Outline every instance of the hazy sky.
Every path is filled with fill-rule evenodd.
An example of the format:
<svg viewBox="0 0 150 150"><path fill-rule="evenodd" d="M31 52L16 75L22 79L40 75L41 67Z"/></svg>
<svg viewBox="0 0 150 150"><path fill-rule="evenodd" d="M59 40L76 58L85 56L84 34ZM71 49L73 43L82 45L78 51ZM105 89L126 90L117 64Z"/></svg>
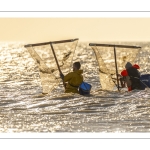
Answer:
<svg viewBox="0 0 150 150"><path fill-rule="evenodd" d="M22 41L30 43L53 41L54 40L62 40L75 38L79 38L79 41L85 41L89 42L100 41L149 41L150 39L150 18L0 18L0 41Z"/></svg>

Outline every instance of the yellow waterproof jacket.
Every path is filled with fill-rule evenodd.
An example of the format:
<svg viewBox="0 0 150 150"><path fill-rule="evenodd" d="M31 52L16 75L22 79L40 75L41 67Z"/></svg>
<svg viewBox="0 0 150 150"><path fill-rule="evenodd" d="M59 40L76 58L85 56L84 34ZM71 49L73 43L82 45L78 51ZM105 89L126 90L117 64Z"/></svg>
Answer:
<svg viewBox="0 0 150 150"><path fill-rule="evenodd" d="M79 85L83 82L83 75L82 77L83 70L76 70L76 71L68 73L65 77L64 75L64 82L68 82L66 86L65 93L72 93L70 92L75 93L79 93L78 90Z"/></svg>

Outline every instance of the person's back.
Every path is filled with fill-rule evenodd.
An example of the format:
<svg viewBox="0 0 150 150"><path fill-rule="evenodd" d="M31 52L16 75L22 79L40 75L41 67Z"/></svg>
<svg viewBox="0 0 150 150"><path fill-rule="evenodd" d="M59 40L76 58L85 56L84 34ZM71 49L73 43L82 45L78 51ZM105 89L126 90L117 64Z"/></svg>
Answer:
<svg viewBox="0 0 150 150"><path fill-rule="evenodd" d="M62 81L66 83L65 92L66 93L79 93L78 89L80 85L83 81L83 75L82 77L83 70L79 70L81 66L79 62L75 62L73 65L73 72L68 73L68 74L61 78L64 80Z"/></svg>
<svg viewBox="0 0 150 150"><path fill-rule="evenodd" d="M124 77L127 84L128 90L129 91L136 89L141 89L140 78L140 74L138 70L136 69L139 69L139 66L135 64L136 65L131 66L133 65L129 62L127 62L127 64L125 66L126 70L123 70L121 73L122 76Z"/></svg>
<svg viewBox="0 0 150 150"><path fill-rule="evenodd" d="M131 83L131 88L132 90L136 89L140 89L141 87L140 81L140 77L139 73L136 68L132 67L131 67L127 69L128 75L130 77Z"/></svg>
<svg viewBox="0 0 150 150"><path fill-rule="evenodd" d="M69 92L75 93L79 93L78 90L79 85L83 82L83 75L82 77L83 70L77 70L75 71L70 73L65 76L64 77L64 82L68 82L68 84L66 84L65 94L66 93L71 93Z"/></svg>

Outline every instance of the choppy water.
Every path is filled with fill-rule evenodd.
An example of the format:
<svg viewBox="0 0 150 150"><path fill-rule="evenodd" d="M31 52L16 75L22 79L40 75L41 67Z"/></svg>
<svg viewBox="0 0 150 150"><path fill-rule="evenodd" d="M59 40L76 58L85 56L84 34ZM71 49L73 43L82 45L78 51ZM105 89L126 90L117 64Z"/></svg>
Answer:
<svg viewBox="0 0 150 150"><path fill-rule="evenodd" d="M121 92L122 93L105 91L100 90L94 93L93 96L85 97L77 95L69 96L63 96L63 88L61 84L51 95L41 96L42 90L38 69L34 61L21 43L1 43L0 50L1 57L0 64L0 132L72 132L150 132L150 88L143 91ZM97 63L92 55L92 50L84 44L79 44L76 51L76 56L73 60L80 60L83 64L85 78L93 87L93 92L100 88L98 71L97 70ZM140 43L143 46L143 51L141 54L141 58L146 59L147 64L141 62L142 72L145 73L149 73L149 68L148 64L149 58L149 47L148 43ZM82 46L83 50L81 52L80 50ZM136 45L139 43L132 43Z"/></svg>

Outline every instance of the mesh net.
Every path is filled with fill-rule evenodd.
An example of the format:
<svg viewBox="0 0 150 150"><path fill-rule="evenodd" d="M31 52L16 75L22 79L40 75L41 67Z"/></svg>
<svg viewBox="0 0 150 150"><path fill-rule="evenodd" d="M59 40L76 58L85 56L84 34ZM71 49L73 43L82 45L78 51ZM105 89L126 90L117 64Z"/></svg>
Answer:
<svg viewBox="0 0 150 150"><path fill-rule="evenodd" d="M59 85L60 81L61 81L59 73L51 48L49 44L47 45L41 46L37 46L31 47L33 46L27 47L26 47L31 56L36 62L39 68L40 73L41 83L43 91L43 93L49 93L55 88ZM60 68L64 74L70 73L69 72L71 68L72 62L72 61L75 50L78 40L76 40L76 41L64 43L57 44L53 44L53 46Z"/></svg>
<svg viewBox="0 0 150 150"><path fill-rule="evenodd" d="M114 47L109 47L95 46L91 46L94 52L99 65L99 73L100 81L102 88L102 89L107 90L114 90L115 87L117 87L116 71L114 55ZM120 73L124 68L125 70L125 65L127 62L131 62L133 65L135 62L135 60L139 52L139 49L127 48L117 48L116 46L115 50L116 48L117 66L119 75Z"/></svg>

